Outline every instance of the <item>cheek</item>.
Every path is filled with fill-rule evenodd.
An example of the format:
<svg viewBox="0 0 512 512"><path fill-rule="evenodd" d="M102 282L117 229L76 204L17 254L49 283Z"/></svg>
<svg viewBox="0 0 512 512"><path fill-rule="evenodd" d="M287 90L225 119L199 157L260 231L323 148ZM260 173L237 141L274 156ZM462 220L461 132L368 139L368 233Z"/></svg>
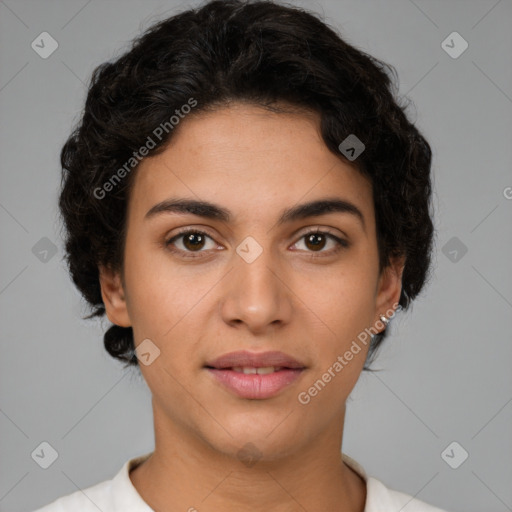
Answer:
<svg viewBox="0 0 512 512"><path fill-rule="evenodd" d="M331 279L329 286L324 287L324 292L312 296L309 306L311 310L308 314L310 326L310 345L315 363L310 376L299 391L303 394L297 397L299 402L326 420L342 411L343 405L353 389L362 371L368 352L370 337L363 331L371 325L374 304L373 285L367 277L358 275L358 281L353 274L345 280L338 275L338 279Z"/></svg>
<svg viewBox="0 0 512 512"><path fill-rule="evenodd" d="M163 248L141 250L142 244L138 247L128 243L125 258L125 276L127 288L127 306L137 342L145 338L161 339L169 336L172 328L185 316L192 306L193 302L199 300L200 287L193 285L179 272L175 272Z"/></svg>
<svg viewBox="0 0 512 512"><path fill-rule="evenodd" d="M213 312L205 310L209 303L209 295L216 286L223 286L216 273L200 274L197 266L187 271L172 263L169 256L165 254L165 249L161 248L153 252L138 250L128 251L125 261L126 281L129 298L127 302L136 345L148 337L160 348L161 361L175 372L180 372L197 357L196 346L204 336L204 320Z"/></svg>
<svg viewBox="0 0 512 512"><path fill-rule="evenodd" d="M310 331L311 344L316 362L310 381L305 384L305 397L315 403L314 407L329 407L329 403L342 405L352 390L362 370L368 352L370 337L364 331L372 325L375 303L375 269L365 264L363 259L357 264L349 265L320 280L315 280L307 285L311 291L307 305L310 310L308 314L311 324L316 324L316 328Z"/></svg>
<svg viewBox="0 0 512 512"><path fill-rule="evenodd" d="M374 268L366 260L354 258L353 260L322 274L317 273L314 277L306 279L302 278L303 291L300 297L305 297L304 302L305 306L311 309L326 326L330 328L337 337L341 339L352 337L369 325L373 318L375 303L375 291L377 276Z"/></svg>

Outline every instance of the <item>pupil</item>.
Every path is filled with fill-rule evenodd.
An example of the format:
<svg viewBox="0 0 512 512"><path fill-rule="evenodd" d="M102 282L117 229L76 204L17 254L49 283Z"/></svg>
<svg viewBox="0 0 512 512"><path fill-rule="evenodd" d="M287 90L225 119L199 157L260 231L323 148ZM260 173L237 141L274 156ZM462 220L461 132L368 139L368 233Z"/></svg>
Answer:
<svg viewBox="0 0 512 512"><path fill-rule="evenodd" d="M204 241L202 235L197 233L191 233L186 236L184 240L184 244L187 248L192 249L200 247L201 243L205 242ZM194 238L199 239L199 242L197 239L195 244L195 242L194 242ZM191 244L190 248L189 244Z"/></svg>
<svg viewBox="0 0 512 512"><path fill-rule="evenodd" d="M313 244L313 248L323 248L323 243L321 242L325 242L324 236L321 234L310 234L307 240L308 242ZM318 239L324 239L319 243L318 244ZM316 238L317 242L313 242Z"/></svg>

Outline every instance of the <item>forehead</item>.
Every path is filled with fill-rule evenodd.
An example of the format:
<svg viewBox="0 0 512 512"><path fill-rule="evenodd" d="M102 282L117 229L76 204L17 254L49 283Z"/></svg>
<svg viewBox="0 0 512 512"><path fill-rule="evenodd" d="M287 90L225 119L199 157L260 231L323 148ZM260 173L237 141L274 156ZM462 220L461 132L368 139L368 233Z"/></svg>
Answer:
<svg viewBox="0 0 512 512"><path fill-rule="evenodd" d="M282 209L283 204L290 205L332 195L352 200L368 215L373 215L371 184L354 166L344 161L328 149L320 134L320 116L315 113L275 113L253 105L237 104L211 112L203 112L184 118L164 151L158 155L144 159L137 168L130 199L130 212L142 218L153 205L170 197L187 197L225 205L242 216L257 215Z"/></svg>

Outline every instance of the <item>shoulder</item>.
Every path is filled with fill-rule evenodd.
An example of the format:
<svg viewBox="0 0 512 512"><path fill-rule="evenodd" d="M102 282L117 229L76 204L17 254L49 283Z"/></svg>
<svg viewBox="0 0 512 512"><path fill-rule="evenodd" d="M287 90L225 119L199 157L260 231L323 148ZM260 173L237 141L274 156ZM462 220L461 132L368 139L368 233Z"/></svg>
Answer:
<svg viewBox="0 0 512 512"><path fill-rule="evenodd" d="M343 461L360 476L366 483L366 488L367 494L364 512L448 512L448 511L438 508L406 494L387 487L379 480L368 475L365 470L356 460L342 452Z"/></svg>
<svg viewBox="0 0 512 512"><path fill-rule="evenodd" d="M79 510L82 512L98 512L98 509L106 511L112 509L111 494L111 486L112 480L106 480L96 484L85 489L74 492L61 497L50 503L34 511L35 512L70 512L74 510Z"/></svg>
<svg viewBox="0 0 512 512"><path fill-rule="evenodd" d="M32 512L88 512L125 512L152 512L151 508L145 503L131 482L129 475L129 471L148 458L153 453L151 452L126 461L113 478L61 497Z"/></svg>
<svg viewBox="0 0 512 512"><path fill-rule="evenodd" d="M407 494L388 488L379 480L372 477L367 477L367 502L364 512L447 512L447 511L428 504Z"/></svg>

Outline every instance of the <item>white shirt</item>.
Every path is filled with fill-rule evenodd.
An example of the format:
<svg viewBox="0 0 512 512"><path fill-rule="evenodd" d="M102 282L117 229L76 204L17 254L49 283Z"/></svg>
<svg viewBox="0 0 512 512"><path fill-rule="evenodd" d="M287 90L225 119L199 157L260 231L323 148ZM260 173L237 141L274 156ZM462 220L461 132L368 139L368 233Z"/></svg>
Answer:
<svg viewBox="0 0 512 512"><path fill-rule="evenodd" d="M139 494L129 478L129 471L150 457L151 452L144 455L128 460L114 477L79 491L61 497L47 505L32 512L96 512L100 511L105 512L154 512ZM343 461L364 478L367 488L367 494L364 512L447 512L439 508L434 507L403 493L387 488L381 481L368 476L360 464L346 454L342 454Z"/></svg>

